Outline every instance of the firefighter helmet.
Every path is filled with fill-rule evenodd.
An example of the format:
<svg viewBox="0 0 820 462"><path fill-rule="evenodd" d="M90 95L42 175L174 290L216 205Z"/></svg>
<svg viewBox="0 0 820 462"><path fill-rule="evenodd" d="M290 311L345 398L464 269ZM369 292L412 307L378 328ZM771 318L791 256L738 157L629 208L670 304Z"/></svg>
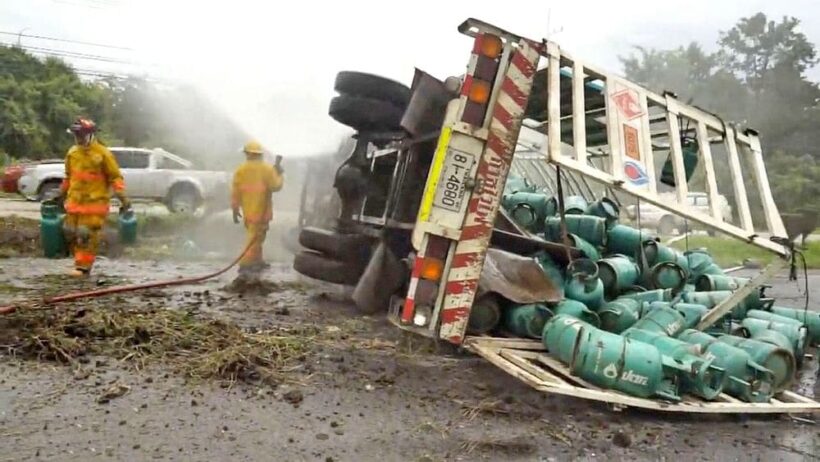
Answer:
<svg viewBox="0 0 820 462"><path fill-rule="evenodd" d="M264 154L263 148L259 142L253 140L246 143L244 147L243 151L248 154L260 154L258 155Z"/></svg>
<svg viewBox="0 0 820 462"><path fill-rule="evenodd" d="M78 136L81 136L96 133L96 125L93 120L81 117L78 117L71 125L68 130L71 133Z"/></svg>

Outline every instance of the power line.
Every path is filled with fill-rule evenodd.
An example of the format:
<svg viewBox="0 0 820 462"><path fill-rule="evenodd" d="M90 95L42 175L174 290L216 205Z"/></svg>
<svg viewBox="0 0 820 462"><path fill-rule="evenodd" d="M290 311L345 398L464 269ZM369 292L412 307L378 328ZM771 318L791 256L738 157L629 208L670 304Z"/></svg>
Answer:
<svg viewBox="0 0 820 462"><path fill-rule="evenodd" d="M51 56L55 56L78 59L98 61L105 62L123 64L133 65L136 63L106 56L88 54L63 50L30 46L21 46L21 48L31 53L44 54ZM9 44L0 42L0 44L7 45L11 45Z"/></svg>
<svg viewBox="0 0 820 462"><path fill-rule="evenodd" d="M131 48L89 42L66 39L44 36L37 35L21 34L17 32L0 31L0 34L5 35L10 35L18 37L25 37L42 40L47 40L60 42L71 43L104 48L124 50L127 51L135 51Z"/></svg>

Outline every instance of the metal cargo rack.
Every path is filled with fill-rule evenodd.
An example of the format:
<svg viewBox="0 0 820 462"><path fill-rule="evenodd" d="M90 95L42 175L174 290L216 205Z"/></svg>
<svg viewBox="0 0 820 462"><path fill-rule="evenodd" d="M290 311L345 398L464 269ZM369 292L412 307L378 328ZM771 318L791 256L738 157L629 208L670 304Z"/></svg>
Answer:
<svg viewBox="0 0 820 462"><path fill-rule="evenodd" d="M820 403L814 400L790 391L781 392L768 403L751 403L742 401L723 393L714 401L709 402L690 395L685 395L683 401L677 403L631 396L617 391L602 389L573 375L567 367L547 354L541 342L534 340L515 338L481 337L468 337L463 345L467 350L479 355L501 369L539 391L607 403L619 409L632 407L657 411L681 413L738 414L795 414L820 412Z"/></svg>

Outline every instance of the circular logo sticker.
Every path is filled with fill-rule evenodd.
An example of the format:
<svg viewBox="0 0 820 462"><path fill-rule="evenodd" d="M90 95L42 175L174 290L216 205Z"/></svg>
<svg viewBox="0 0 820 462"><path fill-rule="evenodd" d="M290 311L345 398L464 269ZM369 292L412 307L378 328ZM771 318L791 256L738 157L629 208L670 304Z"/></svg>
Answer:
<svg viewBox="0 0 820 462"><path fill-rule="evenodd" d="M629 182L637 186L641 186L648 183L649 179L644 168L640 163L630 160L625 160L623 168L624 175Z"/></svg>

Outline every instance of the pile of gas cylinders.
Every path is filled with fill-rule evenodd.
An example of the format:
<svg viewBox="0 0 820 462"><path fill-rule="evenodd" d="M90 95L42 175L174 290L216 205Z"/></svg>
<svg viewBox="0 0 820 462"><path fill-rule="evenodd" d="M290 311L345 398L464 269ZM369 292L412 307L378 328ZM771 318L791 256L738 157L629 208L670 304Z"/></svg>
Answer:
<svg viewBox="0 0 820 462"><path fill-rule="evenodd" d="M788 388L794 380L808 346L820 343L820 312L776 306L760 289L752 292L723 319L704 331L695 329L704 315L749 280L727 275L704 249L683 252L661 244L652 234L620 223L617 203L605 198L589 204L580 196L565 199L565 224L570 242L583 256L561 266L545 252L534 257L545 273L565 294L559 303L516 304L507 301L501 316L501 328L520 337L541 339L549 354L565 365L571 373L599 387L616 390L638 397L679 401L685 393L711 401L723 393L747 402L768 402L773 395ZM516 177L509 180L501 205L519 225L551 242L563 243L557 199L537 191Z"/></svg>

